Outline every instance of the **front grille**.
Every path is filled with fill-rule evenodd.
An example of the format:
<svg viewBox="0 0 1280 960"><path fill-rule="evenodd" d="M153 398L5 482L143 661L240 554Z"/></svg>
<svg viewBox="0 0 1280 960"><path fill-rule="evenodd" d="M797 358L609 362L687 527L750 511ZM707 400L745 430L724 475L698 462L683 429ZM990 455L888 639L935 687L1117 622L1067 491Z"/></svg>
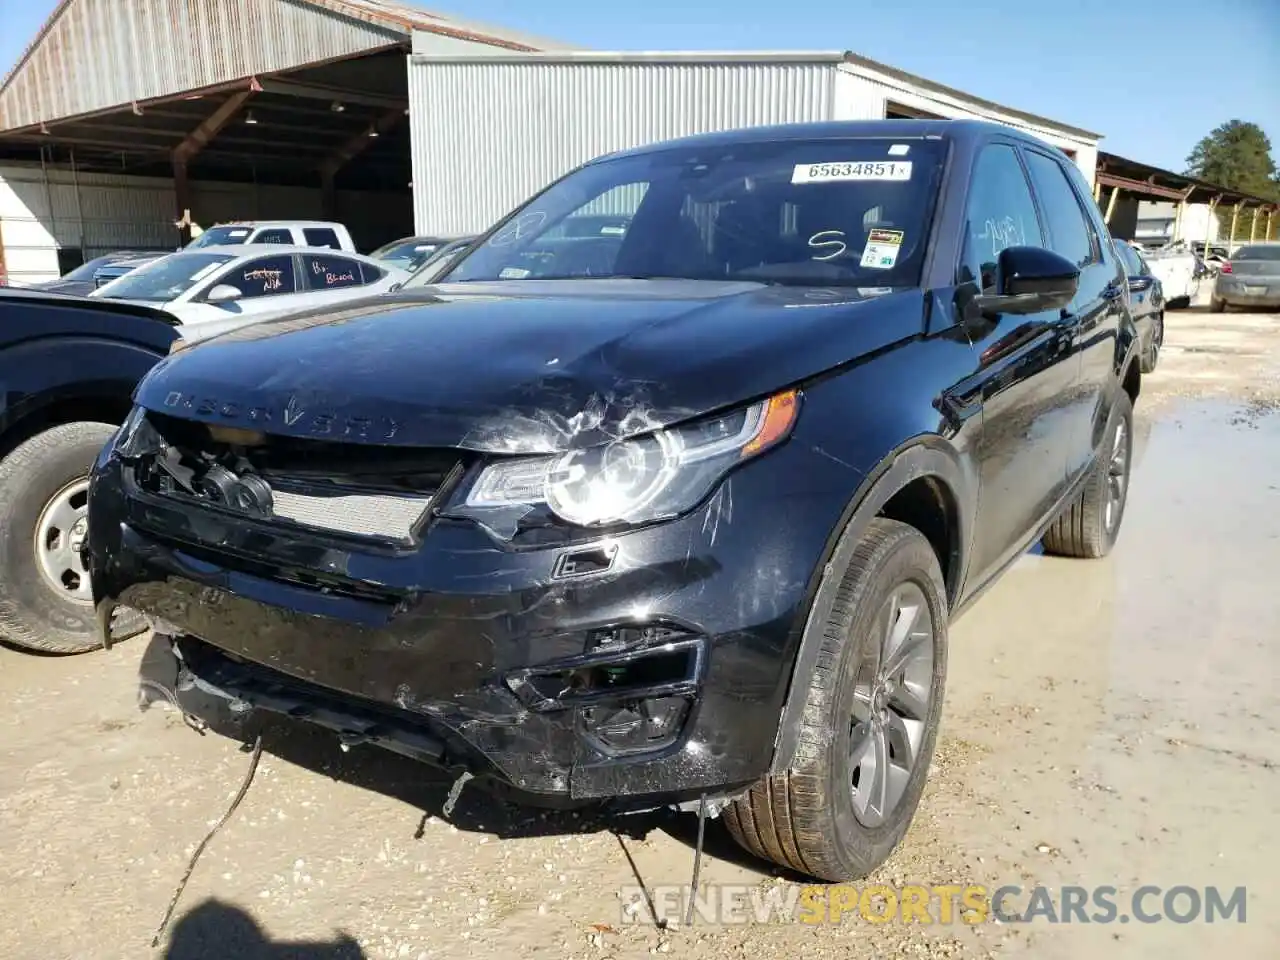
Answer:
<svg viewBox="0 0 1280 960"><path fill-rule="evenodd" d="M425 515L432 501L432 496L415 495L340 493L321 495L291 491L275 487L271 490L272 516L304 526L356 535L402 540L410 540L418 523Z"/></svg>
<svg viewBox="0 0 1280 960"><path fill-rule="evenodd" d="M133 476L139 487L150 494L210 505L260 522L284 524L348 536L406 543L413 542L437 495L459 477L466 466L457 450L445 449L407 449L307 440L267 435L262 443L246 447L215 441L205 425L153 413L146 418L155 439L134 457Z"/></svg>

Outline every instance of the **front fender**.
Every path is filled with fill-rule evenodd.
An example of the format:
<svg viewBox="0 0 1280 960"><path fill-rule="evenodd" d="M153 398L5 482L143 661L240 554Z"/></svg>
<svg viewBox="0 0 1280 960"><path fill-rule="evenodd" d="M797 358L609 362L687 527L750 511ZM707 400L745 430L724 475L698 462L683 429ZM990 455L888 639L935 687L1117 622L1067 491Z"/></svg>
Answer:
<svg viewBox="0 0 1280 960"><path fill-rule="evenodd" d="M0 435L28 416L59 401L130 397L140 379L163 358L159 353L136 344L92 336L36 338L0 349Z"/></svg>

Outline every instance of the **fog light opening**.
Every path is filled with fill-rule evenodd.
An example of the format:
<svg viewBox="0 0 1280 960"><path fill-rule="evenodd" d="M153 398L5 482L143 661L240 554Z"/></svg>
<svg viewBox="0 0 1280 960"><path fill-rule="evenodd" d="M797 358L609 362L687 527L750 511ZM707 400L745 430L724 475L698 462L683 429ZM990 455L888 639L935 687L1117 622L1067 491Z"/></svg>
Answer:
<svg viewBox="0 0 1280 960"><path fill-rule="evenodd" d="M583 735L605 754L645 752L662 749L673 744L679 737L690 709L690 698L683 696L649 698L616 704L583 707L579 711L579 724Z"/></svg>

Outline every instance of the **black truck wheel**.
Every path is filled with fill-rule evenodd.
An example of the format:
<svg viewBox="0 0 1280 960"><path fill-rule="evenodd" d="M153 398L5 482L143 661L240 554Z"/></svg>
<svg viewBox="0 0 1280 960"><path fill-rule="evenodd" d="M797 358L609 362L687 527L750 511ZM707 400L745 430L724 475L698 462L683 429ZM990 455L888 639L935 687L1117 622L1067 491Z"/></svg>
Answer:
<svg viewBox="0 0 1280 960"><path fill-rule="evenodd" d="M811 678L796 678L796 683L809 683L802 728L793 765L785 774L764 778L724 811L730 834L751 853L828 882L861 879L881 864L901 841L917 808L934 751L941 712L946 667L948 606L940 567L929 541L911 526L880 517L872 522L850 559L823 631L817 666Z"/></svg>
<svg viewBox="0 0 1280 960"><path fill-rule="evenodd" d="M1042 544L1047 553L1068 557L1094 559L1106 556L1117 539L1127 501L1132 457L1132 406L1127 394L1121 393L1113 408L1104 445L1082 490L1055 520L1044 534Z"/></svg>
<svg viewBox="0 0 1280 960"><path fill-rule="evenodd" d="M11 643L31 649L61 653L81 653L100 646L89 581L79 553L85 535L88 478L93 461L116 428L98 422L76 422L53 427L26 440L0 462L0 636Z"/></svg>

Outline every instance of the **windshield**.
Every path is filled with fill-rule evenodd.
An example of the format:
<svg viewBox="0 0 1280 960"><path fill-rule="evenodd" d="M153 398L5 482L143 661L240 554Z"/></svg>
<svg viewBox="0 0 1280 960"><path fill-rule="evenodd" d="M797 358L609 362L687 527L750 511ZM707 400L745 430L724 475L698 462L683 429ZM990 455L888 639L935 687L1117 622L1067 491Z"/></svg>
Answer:
<svg viewBox="0 0 1280 960"><path fill-rule="evenodd" d="M64 275L59 280L66 282L79 282L92 280L96 271L105 265L121 260L126 258L115 256L103 256L88 261Z"/></svg>
<svg viewBox="0 0 1280 960"><path fill-rule="evenodd" d="M409 270L415 270L444 245L440 241L409 239L387 244L370 254L373 259L388 261Z"/></svg>
<svg viewBox="0 0 1280 960"><path fill-rule="evenodd" d="M222 226L220 227L212 227L190 242L184 249L193 249L212 246L237 245L245 244L248 240L253 228L242 226Z"/></svg>
<svg viewBox="0 0 1280 960"><path fill-rule="evenodd" d="M438 280L445 282L616 277L754 281L798 285L917 286L946 148L941 141L866 138L782 141L682 147L595 163L571 173L509 217Z"/></svg>
<svg viewBox="0 0 1280 960"><path fill-rule="evenodd" d="M108 298L138 300L162 303L172 301L196 284L208 277L220 267L236 258L232 254L184 253L172 255L137 269L98 291L98 295Z"/></svg>

